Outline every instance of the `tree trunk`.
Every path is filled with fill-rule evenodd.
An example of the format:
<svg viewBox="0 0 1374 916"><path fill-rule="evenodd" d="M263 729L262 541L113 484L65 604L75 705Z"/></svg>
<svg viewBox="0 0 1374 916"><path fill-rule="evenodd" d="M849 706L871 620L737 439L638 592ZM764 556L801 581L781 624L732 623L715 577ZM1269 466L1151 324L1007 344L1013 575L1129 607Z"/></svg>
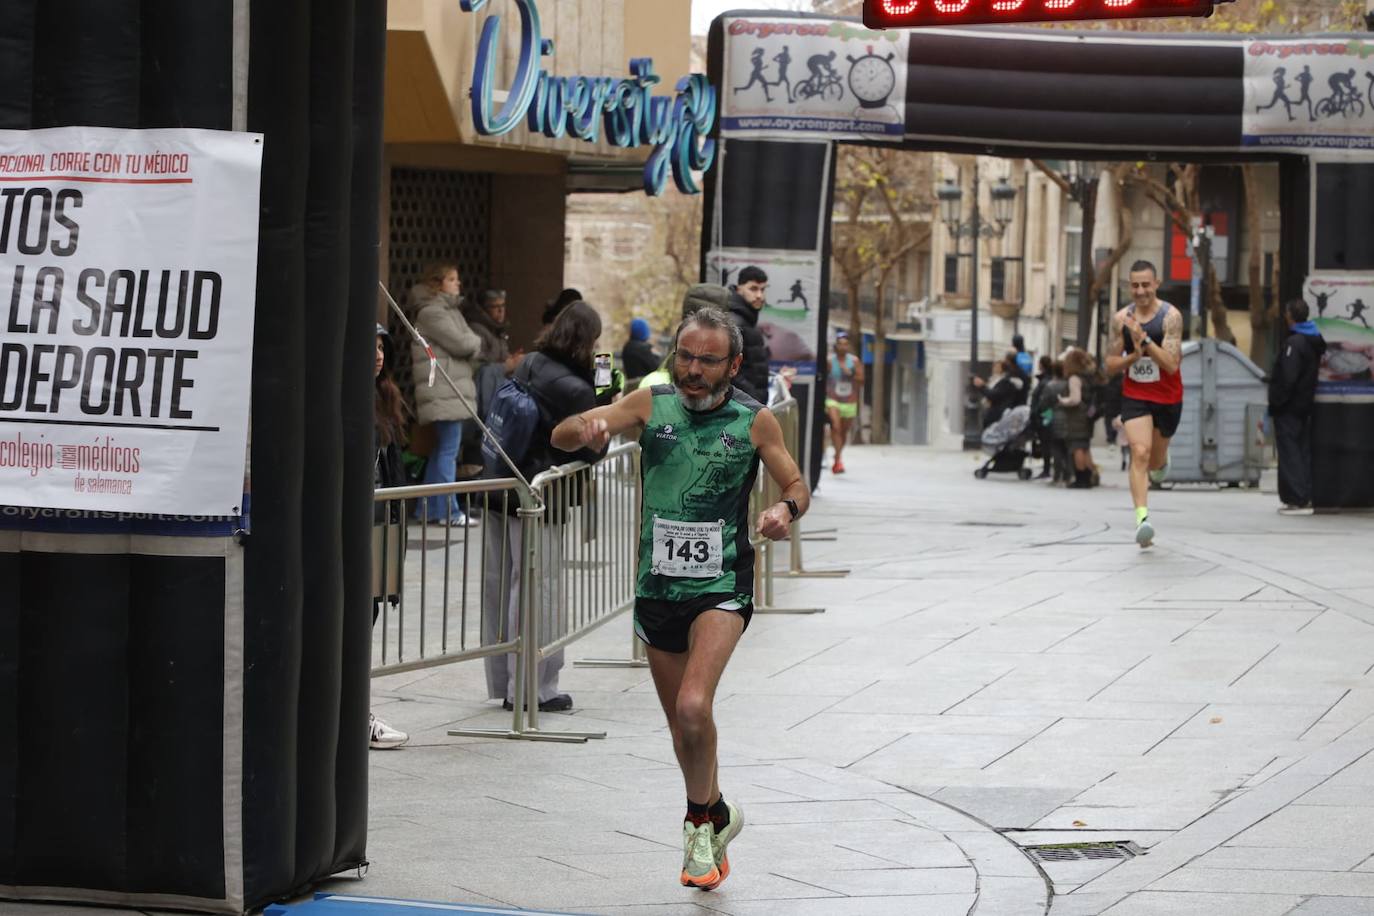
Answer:
<svg viewBox="0 0 1374 916"><path fill-rule="evenodd" d="M845 280L846 290L849 302L849 331L851 347L858 347L862 340L862 324L859 299L861 290L861 286L857 277L853 278L846 276ZM823 347L825 342L818 342L818 347Z"/></svg>
<svg viewBox="0 0 1374 916"><path fill-rule="evenodd" d="M1242 170L1247 215L1246 224L1249 257L1248 272L1249 293L1248 301L1251 336L1249 351L1250 359L1258 365L1267 365L1270 325L1263 289L1263 273L1262 232L1259 193L1260 173L1254 164L1244 164Z"/></svg>
<svg viewBox="0 0 1374 916"><path fill-rule="evenodd" d="M1224 303L1220 282L1214 266L1209 258L1205 274L1205 290L1204 297L1212 325L1212 336L1219 340L1234 345L1237 340L1229 325L1229 315Z"/></svg>
<svg viewBox="0 0 1374 916"><path fill-rule="evenodd" d="M875 291L875 322L873 352L874 363L871 377L867 380L871 390L871 428L870 443L875 444L888 444L889 440L885 398L885 325L884 321L885 299L885 285L889 271L884 271L880 274Z"/></svg>

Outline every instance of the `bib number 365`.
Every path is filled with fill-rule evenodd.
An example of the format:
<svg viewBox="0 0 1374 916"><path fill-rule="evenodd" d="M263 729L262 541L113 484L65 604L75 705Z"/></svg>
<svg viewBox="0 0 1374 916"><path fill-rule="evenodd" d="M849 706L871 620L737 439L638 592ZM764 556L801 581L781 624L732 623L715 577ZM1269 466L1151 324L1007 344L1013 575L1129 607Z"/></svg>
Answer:
<svg viewBox="0 0 1374 916"><path fill-rule="evenodd" d="M675 521L655 516L653 526L652 574L675 578L715 578L721 574L723 559L723 521L697 523Z"/></svg>
<svg viewBox="0 0 1374 916"><path fill-rule="evenodd" d="M1134 382L1147 384L1159 382L1161 377L1159 365L1148 357L1143 357L1130 367L1130 377Z"/></svg>

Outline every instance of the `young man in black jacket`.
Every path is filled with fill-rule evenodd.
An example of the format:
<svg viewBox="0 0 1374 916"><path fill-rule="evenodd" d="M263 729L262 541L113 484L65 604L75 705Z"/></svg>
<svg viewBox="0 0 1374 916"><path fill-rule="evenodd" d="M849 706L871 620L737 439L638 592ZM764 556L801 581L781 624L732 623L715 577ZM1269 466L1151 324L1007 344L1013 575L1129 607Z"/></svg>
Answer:
<svg viewBox="0 0 1374 916"><path fill-rule="evenodd" d="M742 365L734 380L734 386L766 406L769 399L769 363L771 355L765 338L758 326L759 318L764 307L768 278L763 270L755 266L747 266L740 271L736 288L729 299L729 310L731 317L741 330L744 344Z"/></svg>
<svg viewBox="0 0 1374 916"><path fill-rule="evenodd" d="M1284 312L1290 333L1281 346L1270 375L1268 398L1269 412L1273 419L1278 456L1278 489L1283 506L1278 510L1285 515L1312 515L1311 414L1321 360L1327 346L1315 324L1308 320L1309 308L1303 299L1295 299L1286 304Z"/></svg>

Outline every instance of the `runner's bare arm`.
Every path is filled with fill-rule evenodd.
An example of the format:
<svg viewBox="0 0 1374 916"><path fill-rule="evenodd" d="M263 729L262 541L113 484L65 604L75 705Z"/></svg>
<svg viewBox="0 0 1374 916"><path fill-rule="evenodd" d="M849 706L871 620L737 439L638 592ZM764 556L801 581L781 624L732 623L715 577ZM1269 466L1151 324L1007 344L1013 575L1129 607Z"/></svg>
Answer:
<svg viewBox="0 0 1374 916"><path fill-rule="evenodd" d="M760 411L752 427L751 438L767 471L781 491L782 500L761 512L758 521L758 532L772 540L780 540L788 537L793 519L790 510L784 501L788 499L794 500L798 508L797 519L804 515L809 506L810 492L793 457L788 453L780 424L770 410Z"/></svg>
<svg viewBox="0 0 1374 916"><path fill-rule="evenodd" d="M1105 369L1109 376L1118 374L1125 370L1139 358L1138 350L1129 356L1124 356L1124 333L1123 326L1125 311L1123 310L1113 316L1105 360Z"/></svg>
<svg viewBox="0 0 1374 916"><path fill-rule="evenodd" d="M646 425L652 413L652 389L640 388L613 404L572 416L560 423L554 430L551 437L551 444L558 449L571 452L581 448L604 448L612 437Z"/></svg>
<svg viewBox="0 0 1374 916"><path fill-rule="evenodd" d="M1171 307L1164 319L1164 339L1162 345L1147 344L1150 349L1150 354L1163 372L1172 374L1178 372L1181 364L1181 354L1183 326L1182 314L1178 308Z"/></svg>

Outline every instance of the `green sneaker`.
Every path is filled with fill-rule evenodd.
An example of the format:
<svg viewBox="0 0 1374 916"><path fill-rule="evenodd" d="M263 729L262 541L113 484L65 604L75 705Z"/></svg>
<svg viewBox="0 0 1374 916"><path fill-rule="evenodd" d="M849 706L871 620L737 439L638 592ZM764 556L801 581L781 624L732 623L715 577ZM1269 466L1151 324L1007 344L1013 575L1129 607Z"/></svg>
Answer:
<svg viewBox="0 0 1374 916"><path fill-rule="evenodd" d="M725 804L729 812L729 821L724 830L718 833L713 831L712 841L714 860L720 874L721 883L729 876L730 868L726 849L728 845L740 832L744 825L744 821L741 808L726 800Z"/></svg>
<svg viewBox="0 0 1374 916"><path fill-rule="evenodd" d="M716 865L713 847L714 830L709 822L699 825L683 822L684 858L680 880L682 885L706 890L710 890L718 886L722 879L720 872Z"/></svg>
<svg viewBox="0 0 1374 916"><path fill-rule="evenodd" d="M1151 484L1160 485L1167 479L1171 464L1171 460L1166 458L1166 462L1164 466L1158 469L1153 469L1149 470L1148 475Z"/></svg>

